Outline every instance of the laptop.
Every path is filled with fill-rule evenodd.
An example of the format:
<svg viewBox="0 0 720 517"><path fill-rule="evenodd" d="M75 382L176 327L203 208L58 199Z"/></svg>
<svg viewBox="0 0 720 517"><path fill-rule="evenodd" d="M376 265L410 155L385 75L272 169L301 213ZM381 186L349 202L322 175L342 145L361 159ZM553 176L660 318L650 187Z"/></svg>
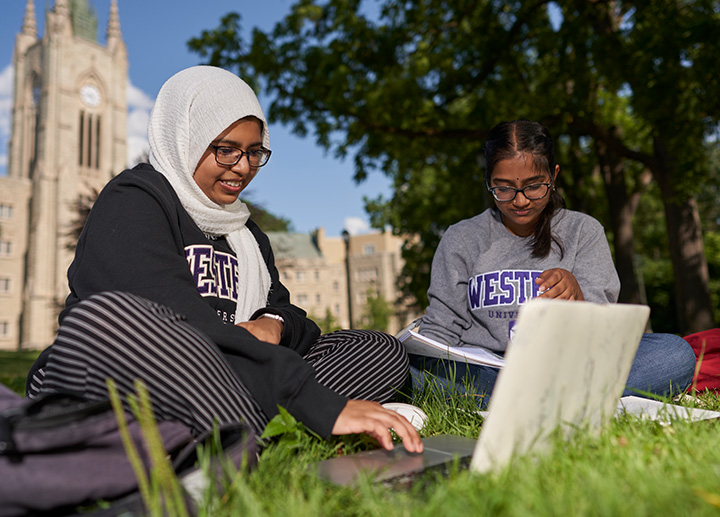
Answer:
<svg viewBox="0 0 720 517"><path fill-rule="evenodd" d="M353 484L364 478L394 484L394 480L406 480L432 469L443 469L453 462L466 463L476 472L488 472L503 469L516 455L539 454L551 447L556 431L567 439L580 428L598 433L615 412L650 313L648 306L624 304L606 304L537 299L521 306L515 328L515 335L505 355L505 365L500 371L478 439L447 435L424 438L424 453L407 453L400 443L391 451L379 449L328 459L316 464L316 475L333 483L344 485Z"/></svg>

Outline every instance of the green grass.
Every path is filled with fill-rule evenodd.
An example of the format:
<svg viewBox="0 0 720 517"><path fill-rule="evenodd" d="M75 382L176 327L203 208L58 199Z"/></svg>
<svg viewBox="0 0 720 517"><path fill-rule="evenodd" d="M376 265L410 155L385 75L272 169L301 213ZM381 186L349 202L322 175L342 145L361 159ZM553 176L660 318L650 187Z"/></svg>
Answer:
<svg viewBox="0 0 720 517"><path fill-rule="evenodd" d="M27 373L35 360L41 351L39 350L24 350L20 351L0 351L0 383L8 386L16 392L23 395L25 390L25 381Z"/></svg>
<svg viewBox="0 0 720 517"><path fill-rule="evenodd" d="M357 437L334 438L324 442L306 434L299 447L289 448L276 443L265 450L255 471L238 476L222 498L215 497L204 505L204 515L331 516L466 516L470 515L541 516L575 515L582 516L720 515L720 421L691 423L677 420L667 426L629 416L612 422L599 436L581 432L568 442L558 440L549 454L538 458L516 458L512 465L496 475L479 475L462 468L452 469L447 477L429 474L410 487L400 489L364 482L355 487L339 487L323 482L312 473L311 466L319 460L367 447L367 441ZM448 402L431 393L426 393L412 401L429 415L430 421L423 434L453 433L476 438L481 428L483 419L472 411L474 402L457 395ZM717 396L707 394L701 397L708 409L720 410Z"/></svg>
<svg viewBox="0 0 720 517"><path fill-rule="evenodd" d="M627 417L612 421L599 437L581 431L569 442L557 441L550 453L538 458L528 457L516 458L512 465L495 475L477 475L466 469L455 468L445 477L429 474L410 487L396 489L363 481L356 487L333 486L319 479L312 472L312 465L319 460L371 447L368 438L356 436L320 440L306 433L295 434L292 441L278 441L263 450L256 469L251 472L240 472L221 495L213 495L201 505L200 515L307 516L390 516L414 517L477 516L597 516L720 515L720 420L691 423L677 420L668 426ZM429 390L410 401L421 407L431 417L423 435L450 433L476 438L482 426L482 418L473 412L473 401L458 395L446 400ZM13 354L1 353L0 358L0 376L23 378L32 359L30 354L7 361ZM708 409L720 410L720 399L711 393L700 396Z"/></svg>

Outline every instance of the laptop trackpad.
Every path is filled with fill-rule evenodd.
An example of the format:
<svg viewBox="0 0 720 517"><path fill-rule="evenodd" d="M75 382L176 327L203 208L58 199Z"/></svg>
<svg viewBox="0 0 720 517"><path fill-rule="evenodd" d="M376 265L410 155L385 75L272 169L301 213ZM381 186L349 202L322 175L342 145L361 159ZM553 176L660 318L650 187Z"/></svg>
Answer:
<svg viewBox="0 0 720 517"><path fill-rule="evenodd" d="M425 471L430 468L451 463L454 458L471 457L477 440L451 435L442 435L422 439L425 446L424 452L420 454L407 452L400 443L391 451L380 449L372 450L329 459L318 463L316 472L318 476L333 483L343 485L352 484L363 476L367 476L376 482L383 481Z"/></svg>

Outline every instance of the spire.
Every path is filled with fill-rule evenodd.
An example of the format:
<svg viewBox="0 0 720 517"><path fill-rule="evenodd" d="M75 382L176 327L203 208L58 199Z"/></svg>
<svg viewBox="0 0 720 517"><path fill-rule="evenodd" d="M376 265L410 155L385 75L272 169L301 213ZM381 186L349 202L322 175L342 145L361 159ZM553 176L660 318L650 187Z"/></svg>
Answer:
<svg viewBox="0 0 720 517"><path fill-rule="evenodd" d="M28 0L26 6L22 29L22 33L29 36L36 38L37 36L37 30L35 9L33 0Z"/></svg>
<svg viewBox="0 0 720 517"><path fill-rule="evenodd" d="M56 0L55 2L54 11L57 15L62 16L69 16L69 11L68 0Z"/></svg>
<svg viewBox="0 0 720 517"><path fill-rule="evenodd" d="M72 34L72 28L70 18L70 11L68 3L68 0L55 0L55 4L51 13L48 13L48 20L49 30L44 31L46 35L50 32L60 34Z"/></svg>
<svg viewBox="0 0 720 517"><path fill-rule="evenodd" d="M114 53L125 53L125 47L122 36L119 13L117 2L117 0L111 0L110 10L106 34L107 48Z"/></svg>
<svg viewBox="0 0 720 517"><path fill-rule="evenodd" d="M73 29L73 34L77 37L81 37L88 40L97 42L97 17L92 7L88 5L88 0L70 0L69 5L70 16Z"/></svg>
<svg viewBox="0 0 720 517"><path fill-rule="evenodd" d="M117 3L117 0L111 0L110 11L108 23L107 27L106 38L108 42L112 39L122 40L122 34L120 26L120 21Z"/></svg>

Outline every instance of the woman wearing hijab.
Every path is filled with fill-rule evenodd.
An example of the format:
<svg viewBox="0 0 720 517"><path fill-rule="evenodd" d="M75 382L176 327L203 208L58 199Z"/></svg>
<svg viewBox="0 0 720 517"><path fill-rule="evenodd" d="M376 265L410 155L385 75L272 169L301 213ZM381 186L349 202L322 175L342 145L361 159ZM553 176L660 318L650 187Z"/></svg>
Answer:
<svg viewBox="0 0 720 517"><path fill-rule="evenodd" d="M132 391L137 377L147 384L157 419L181 421L197 434L212 427L213 423L245 421L258 435L281 406L319 435L366 433L376 438L385 449L393 446L389 428L393 428L411 452L423 449L417 433L403 417L382 407L404 383L408 369L407 354L396 339L381 332L348 330L321 336L318 326L299 308L291 304L288 291L280 281L269 240L250 217L249 208L237 198L271 157L267 122L255 94L247 84L232 73L215 67L197 66L179 72L164 84L153 108L148 127L150 162L122 172L107 184L96 201L77 244L75 258L68 271L70 289L56 340L39 358L28 377L28 397L48 392L73 392L91 400L107 398L106 378L113 378L123 396Z"/></svg>

